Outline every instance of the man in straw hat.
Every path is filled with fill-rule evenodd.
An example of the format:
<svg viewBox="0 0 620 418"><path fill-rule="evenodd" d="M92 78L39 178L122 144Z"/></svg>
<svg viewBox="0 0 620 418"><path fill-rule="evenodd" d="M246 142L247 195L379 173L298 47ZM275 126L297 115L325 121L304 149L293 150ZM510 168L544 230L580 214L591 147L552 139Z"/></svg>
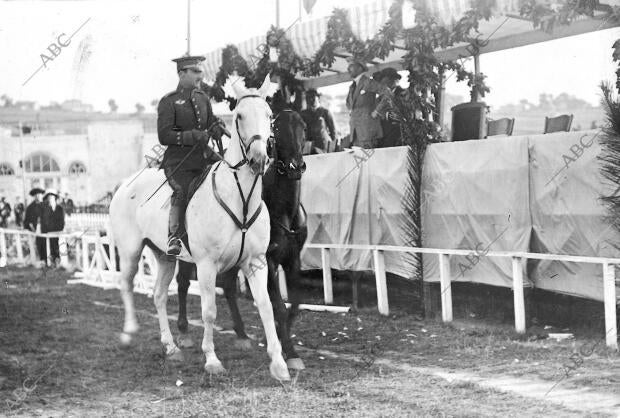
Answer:
<svg viewBox="0 0 620 418"><path fill-rule="evenodd" d="M374 74L372 77L387 89L380 97L376 109L370 114L374 118L379 118L383 132L382 147L390 147L402 145L401 125L394 111L394 99L403 95L405 90L398 85L401 76L394 68L388 67Z"/></svg>
<svg viewBox="0 0 620 418"><path fill-rule="evenodd" d="M379 141L383 134L379 120L371 117L371 114L374 110L376 106L376 100L377 94L383 93L385 88L366 74L367 68L365 63L358 59L349 59L348 71L353 81L350 86L346 101L346 105L350 112L350 131L351 145L355 145L364 148L373 148L379 145Z"/></svg>
<svg viewBox="0 0 620 418"><path fill-rule="evenodd" d="M191 181L200 174L206 165L214 163L219 159L208 145L209 138L208 129L218 142L224 132L223 122L213 115L208 95L201 88L203 74L200 64L205 58L200 56L185 56L172 60L176 63L179 82L176 90L164 96L160 101L158 107L158 136L160 144L167 146L161 166L173 191L169 219L168 245L167 254L177 256L182 252L182 239L185 234L184 222L187 194Z"/></svg>

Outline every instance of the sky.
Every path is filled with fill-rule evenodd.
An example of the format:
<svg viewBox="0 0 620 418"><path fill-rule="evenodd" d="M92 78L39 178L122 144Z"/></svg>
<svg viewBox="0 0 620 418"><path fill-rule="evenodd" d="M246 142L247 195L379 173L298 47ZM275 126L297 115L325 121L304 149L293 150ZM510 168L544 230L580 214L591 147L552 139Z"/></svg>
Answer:
<svg viewBox="0 0 620 418"><path fill-rule="evenodd" d="M34 100L43 104L75 98L94 105L97 110L108 111L108 99L114 98L121 112L132 112L139 101L151 112L150 102L173 90L178 82L175 67L170 60L183 54L187 47L187 0L118 0L40 1L0 1L0 50L4 58L0 61L0 94L7 94L15 100ZM482 55L481 66L492 92L484 100L493 106L517 102L523 98L537 104L540 93L558 94L565 91L595 104L599 102L598 85L601 80L612 80L615 69L611 56L613 40L620 38L620 28ZM262 35L275 21L275 0L191 0L191 53L203 54L230 43L237 43L256 35ZM334 6L351 7L360 3L353 0L318 0L312 14L301 13L304 20L329 15ZM293 0L281 0L281 26L286 27L298 17L298 2ZM449 93L468 96L467 86L451 77L446 88ZM42 66L41 54L53 55L46 48L59 40L67 46L55 51L57 55ZM346 93L348 85L343 84L324 89L329 94ZM67 38L77 31L68 43Z"/></svg>

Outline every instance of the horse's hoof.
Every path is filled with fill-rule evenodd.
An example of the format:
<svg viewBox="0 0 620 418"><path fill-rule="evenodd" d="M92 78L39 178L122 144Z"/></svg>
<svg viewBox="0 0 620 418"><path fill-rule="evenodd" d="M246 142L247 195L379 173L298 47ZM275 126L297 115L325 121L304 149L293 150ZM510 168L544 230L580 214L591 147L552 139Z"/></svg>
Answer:
<svg viewBox="0 0 620 418"><path fill-rule="evenodd" d="M286 360L286 362L288 369L297 370L304 370L305 366L303 362L300 358L291 358Z"/></svg>
<svg viewBox="0 0 620 418"><path fill-rule="evenodd" d="M222 374L226 373L226 370L219 361L217 363L205 364L205 371L210 374L216 374L214 375Z"/></svg>
<svg viewBox="0 0 620 418"><path fill-rule="evenodd" d="M179 348L190 348L194 346L194 344L191 338L187 335L185 335L181 334L178 338L177 344Z"/></svg>
<svg viewBox="0 0 620 418"><path fill-rule="evenodd" d="M123 331L120 335L120 342L122 347L127 348L131 345L132 337L132 335L128 333L124 332Z"/></svg>
<svg viewBox="0 0 620 418"><path fill-rule="evenodd" d="M167 360L172 361L180 362L184 362L184 355L182 351L177 347L174 347L170 352L166 354Z"/></svg>
<svg viewBox="0 0 620 418"><path fill-rule="evenodd" d="M290 375L286 364L282 358L278 360L273 360L270 365L270 372L273 377L279 381L290 381Z"/></svg>
<svg viewBox="0 0 620 418"><path fill-rule="evenodd" d="M252 350L252 343L250 339L246 338L236 338L234 342L234 347L243 351L248 351Z"/></svg>

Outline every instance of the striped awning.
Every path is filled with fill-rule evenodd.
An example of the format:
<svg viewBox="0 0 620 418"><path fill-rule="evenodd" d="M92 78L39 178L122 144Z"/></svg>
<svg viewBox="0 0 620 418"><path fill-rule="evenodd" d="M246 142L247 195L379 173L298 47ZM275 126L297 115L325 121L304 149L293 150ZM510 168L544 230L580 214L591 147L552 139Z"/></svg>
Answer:
<svg viewBox="0 0 620 418"><path fill-rule="evenodd" d="M371 39L388 19L389 13L393 0L374 0L346 11L353 31L359 39L364 40ZM328 16L299 23L288 29L287 36L290 40L296 53L302 57L307 58L312 57L324 42L327 31ZM471 8L471 0L425 0L427 9L446 25L455 21ZM205 76L209 80L213 80L222 63L222 47L205 54L206 59L203 63ZM259 57L263 55L257 49L265 40L265 35L251 38L237 45L240 54L247 62L251 56ZM514 13L518 12L519 0L496 0L497 14Z"/></svg>

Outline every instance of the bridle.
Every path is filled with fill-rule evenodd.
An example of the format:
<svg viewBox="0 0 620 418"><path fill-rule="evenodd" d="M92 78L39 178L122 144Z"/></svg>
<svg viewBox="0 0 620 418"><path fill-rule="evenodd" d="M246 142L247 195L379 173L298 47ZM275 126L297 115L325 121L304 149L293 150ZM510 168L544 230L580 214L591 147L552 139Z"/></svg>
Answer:
<svg viewBox="0 0 620 418"><path fill-rule="evenodd" d="M283 161L278 159L278 155L276 143L276 138L279 132L276 126L276 122L282 112L294 112L290 109L284 109L272 120L272 135L269 139L270 145L273 151L274 166L278 175L285 175L290 178L301 176L306 170L306 165L302 158L302 163L298 165L296 162L292 161L287 164Z"/></svg>
<svg viewBox="0 0 620 418"><path fill-rule="evenodd" d="M228 164L231 169L237 169L246 164L249 164L249 159L248 161L247 154L251 146L255 141L259 141L262 137L259 135L255 135L249 138L249 142L246 146L246 140L242 136L239 130L239 120L238 115L235 119L235 127L239 140L239 144L243 158L237 164L233 165ZM261 98L260 95L253 94L249 94L238 99L237 106L243 99L248 98Z"/></svg>
<svg viewBox="0 0 620 418"><path fill-rule="evenodd" d="M217 189L217 185L215 179L217 170L222 164L218 163L213 170L212 177L212 188L215 199L230 217L242 233L240 250L235 265L241 260L244 250L246 235L249 229L257 219L261 212L263 205L264 204L260 203L252 216L248 220L249 204L261 173L256 173L249 194L245 197L239 181L238 175L236 170L249 162L247 154L252 143L261 139L261 135L255 135L250 138L247 145L240 133L239 129L238 116L235 120L235 127L239 140L239 144L243 157L243 159L232 167L226 160L222 160L233 170L233 175L239 192L242 203L242 220L239 219L226 203L222 199ZM251 94L242 97L237 101L237 105L242 99L253 97L262 97L255 94Z"/></svg>

